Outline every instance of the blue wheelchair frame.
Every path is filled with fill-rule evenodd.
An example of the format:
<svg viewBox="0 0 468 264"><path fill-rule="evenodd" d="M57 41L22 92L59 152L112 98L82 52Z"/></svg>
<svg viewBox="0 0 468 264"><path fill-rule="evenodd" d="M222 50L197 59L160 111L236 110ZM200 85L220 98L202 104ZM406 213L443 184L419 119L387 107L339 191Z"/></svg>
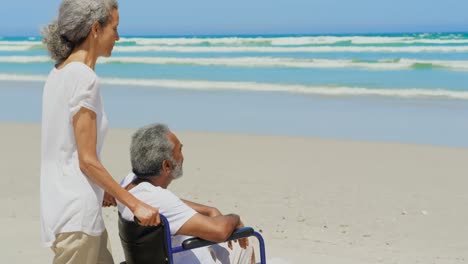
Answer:
<svg viewBox="0 0 468 264"><path fill-rule="evenodd" d="M122 263L132 264L138 262L138 264L159 264L161 260L151 260L147 261L138 260L138 256L131 256L137 254L142 254L141 252L139 253L132 252L133 249L143 250L143 255L147 251L159 246L164 248L164 259L161 263L173 264L173 254L197 248L209 246L218 243L198 238L190 238L182 242L181 246L172 247L170 228L169 222L165 216L160 215L161 221L161 225L157 227L149 227L137 226L137 221L133 222L122 219L119 213L119 234L127 261ZM244 227L234 231L226 241L229 241L254 236L258 239L259 243L260 257L260 263L265 264L266 260L265 245L263 237L251 227ZM142 241L128 241L128 236L123 233L126 225L128 225L130 229L135 228L139 228L143 235ZM156 232L161 232L160 227L162 230L164 238L147 239L148 235L151 236L151 233ZM162 245L159 244L161 240L164 240ZM133 259L130 262L129 259Z"/></svg>

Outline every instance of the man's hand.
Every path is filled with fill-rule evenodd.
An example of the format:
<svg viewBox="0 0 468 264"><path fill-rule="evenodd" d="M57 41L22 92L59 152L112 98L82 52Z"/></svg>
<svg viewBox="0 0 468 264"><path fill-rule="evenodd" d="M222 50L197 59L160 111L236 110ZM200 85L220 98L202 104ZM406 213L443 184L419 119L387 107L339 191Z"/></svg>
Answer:
<svg viewBox="0 0 468 264"><path fill-rule="evenodd" d="M240 247L244 249L246 249L249 245L249 241L247 237L246 238L242 238L238 240L234 240L234 242L238 242ZM239 221L239 223L237 227L235 228L238 229L244 227L244 223L243 225L242 221ZM230 241L228 241L228 246L231 250L233 249L232 240Z"/></svg>
<svg viewBox="0 0 468 264"><path fill-rule="evenodd" d="M115 206L117 205L116 202L115 198L111 195L109 193L105 192L104 195L103 202L102 206L105 207Z"/></svg>
<svg viewBox="0 0 468 264"><path fill-rule="evenodd" d="M139 220L138 224L142 225L143 226L156 226L160 224L160 220L159 211L158 209L150 206L140 201L135 207L133 211L134 216Z"/></svg>

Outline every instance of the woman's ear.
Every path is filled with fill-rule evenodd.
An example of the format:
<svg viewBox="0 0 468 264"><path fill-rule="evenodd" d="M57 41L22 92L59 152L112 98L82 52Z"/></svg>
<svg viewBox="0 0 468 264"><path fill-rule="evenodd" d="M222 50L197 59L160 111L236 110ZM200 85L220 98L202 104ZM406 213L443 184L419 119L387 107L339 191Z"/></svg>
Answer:
<svg viewBox="0 0 468 264"><path fill-rule="evenodd" d="M98 36L99 28L100 30L100 25L98 21L97 21L95 22L94 22L92 26L91 31L92 38L97 38Z"/></svg>

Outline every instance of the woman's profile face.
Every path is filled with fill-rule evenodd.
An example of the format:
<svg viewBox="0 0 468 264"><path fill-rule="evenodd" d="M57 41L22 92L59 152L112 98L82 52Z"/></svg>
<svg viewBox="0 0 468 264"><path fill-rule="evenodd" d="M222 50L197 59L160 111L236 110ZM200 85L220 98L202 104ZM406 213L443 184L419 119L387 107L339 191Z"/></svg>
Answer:
<svg viewBox="0 0 468 264"><path fill-rule="evenodd" d="M119 40L119 35L117 30L119 22L119 14L117 9L113 9L111 12L111 19L109 23L98 31L97 42L98 56L102 56L107 57L111 56L112 50L115 44L115 42Z"/></svg>

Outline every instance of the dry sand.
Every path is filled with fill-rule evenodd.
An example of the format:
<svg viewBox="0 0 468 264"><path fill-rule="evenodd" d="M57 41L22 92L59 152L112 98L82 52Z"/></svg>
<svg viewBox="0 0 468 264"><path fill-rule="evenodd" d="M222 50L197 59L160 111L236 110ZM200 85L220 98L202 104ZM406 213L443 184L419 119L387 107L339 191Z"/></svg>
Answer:
<svg viewBox="0 0 468 264"><path fill-rule="evenodd" d="M462 149L426 146L283 137L181 132L178 135L184 145L184 176L169 187L181 197L217 207L224 213L239 213L246 224L261 230L266 240L268 259L293 263L468 263L468 149ZM40 126L31 124L0 124L1 136L0 166L3 176L0 195L1 263L50 263L52 258L51 250L41 247L39 235L39 194ZM107 138L103 155L103 163L118 181L129 172L128 146L132 129L111 129ZM115 209L105 209L105 218L116 262L123 261L123 256L117 232Z"/></svg>

